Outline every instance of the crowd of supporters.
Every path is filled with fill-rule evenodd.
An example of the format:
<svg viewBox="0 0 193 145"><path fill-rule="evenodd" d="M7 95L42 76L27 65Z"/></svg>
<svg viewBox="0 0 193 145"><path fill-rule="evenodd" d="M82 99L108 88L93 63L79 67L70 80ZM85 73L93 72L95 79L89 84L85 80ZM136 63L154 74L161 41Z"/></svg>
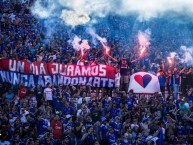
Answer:
<svg viewBox="0 0 193 145"><path fill-rule="evenodd" d="M78 64L82 63L83 65L106 64L116 66L115 88L111 89L103 88L95 88L84 86L54 86L48 83L45 88L39 85L29 88L21 84L17 86L7 83L0 82L0 145L7 145L100 145L139 145L152 144L165 145L181 144L186 145L193 144L193 76L192 67L187 67L176 60L175 59L170 67L162 58L162 54L158 51L153 54L146 52L144 57L138 61L132 62L138 55L135 49L127 50L123 49L121 43L116 43L112 41L110 44L111 50L110 56L104 56L102 48L96 48L88 50L84 59L79 56L79 52L75 52L73 48L66 41L70 34L60 35L59 32L50 37L49 42L45 42L45 28L41 21L35 18L30 11L33 1L28 0L24 1L11 0L4 1L0 0L0 59L8 58L32 62L36 61L41 62L55 62L69 64ZM146 71L158 76L161 91L151 95L141 94L134 94L132 90L128 91L129 79L130 75L140 71Z"/></svg>

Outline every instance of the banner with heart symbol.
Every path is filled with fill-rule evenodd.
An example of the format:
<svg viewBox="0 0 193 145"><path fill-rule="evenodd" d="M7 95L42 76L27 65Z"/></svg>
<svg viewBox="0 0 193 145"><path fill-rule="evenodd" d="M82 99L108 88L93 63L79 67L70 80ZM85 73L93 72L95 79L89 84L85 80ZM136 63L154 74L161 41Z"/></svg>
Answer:
<svg viewBox="0 0 193 145"><path fill-rule="evenodd" d="M136 73L132 75L131 74L129 87L128 91L133 90L134 93L144 93L151 94L156 92L160 92L160 86L159 82L158 77L149 73L145 72L140 72Z"/></svg>

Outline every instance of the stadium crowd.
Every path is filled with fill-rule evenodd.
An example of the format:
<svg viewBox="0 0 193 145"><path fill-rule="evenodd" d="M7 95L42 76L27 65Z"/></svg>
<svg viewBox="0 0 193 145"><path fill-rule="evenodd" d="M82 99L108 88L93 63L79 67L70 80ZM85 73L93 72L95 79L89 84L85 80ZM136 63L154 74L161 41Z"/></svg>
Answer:
<svg viewBox="0 0 193 145"><path fill-rule="evenodd" d="M25 1L21 2L17 0L10 1L8 0L4 1L0 0L0 59L7 58L20 60L24 60L30 62L36 61L43 62L56 62L68 64L76 64L81 62L85 65L91 65L100 63L112 65L116 67L116 79L115 88L111 90L104 88L92 88L84 86L53 86L49 84L44 88L38 85L31 88L27 88L22 84L18 86L14 86L8 83L0 82L0 145L7 145L100 145L143 145L147 144L170 145L176 144L183 145L193 144L193 76L192 67L186 67L176 61L173 62L179 65L167 66L165 61L161 58L165 55L160 53L160 50L154 53L147 52L141 61L130 62L138 56L135 48L130 50L123 49L122 43L111 42L111 57L104 56L102 49L98 48L88 50L84 59L80 58L78 53L67 43L68 33L63 36L59 32L53 35L47 44L45 41L45 29L42 23L32 15L29 8L33 5L33 0ZM128 91L129 76L134 73L140 71L147 71L157 75L160 83L160 88L162 93L157 92L151 95L139 94L134 94L132 90Z"/></svg>

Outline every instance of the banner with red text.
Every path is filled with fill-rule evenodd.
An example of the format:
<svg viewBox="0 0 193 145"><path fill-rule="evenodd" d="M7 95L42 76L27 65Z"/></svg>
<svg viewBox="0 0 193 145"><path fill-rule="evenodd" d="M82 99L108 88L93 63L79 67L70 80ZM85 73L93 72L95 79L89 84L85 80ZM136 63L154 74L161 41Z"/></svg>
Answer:
<svg viewBox="0 0 193 145"><path fill-rule="evenodd" d="M47 83L49 83L56 86L61 84L64 85L81 85L97 87L114 87L115 72L115 68L111 66L101 64L92 66L91 66L69 65L57 63L52 63L34 62L30 63L26 61L7 59L1 59L0 62L0 81L3 82L8 82L14 85L16 85L22 83L29 87L34 86L39 84L43 87L45 87Z"/></svg>

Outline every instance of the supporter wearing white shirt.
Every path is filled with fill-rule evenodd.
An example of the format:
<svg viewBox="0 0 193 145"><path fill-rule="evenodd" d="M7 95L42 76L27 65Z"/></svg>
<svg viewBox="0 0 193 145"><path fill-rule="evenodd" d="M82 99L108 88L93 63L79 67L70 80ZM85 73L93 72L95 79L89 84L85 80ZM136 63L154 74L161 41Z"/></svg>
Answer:
<svg viewBox="0 0 193 145"><path fill-rule="evenodd" d="M120 85L120 80L121 78L120 71L117 67L116 69L115 80L115 85L116 89L119 89Z"/></svg>
<svg viewBox="0 0 193 145"><path fill-rule="evenodd" d="M44 90L44 95L45 101L51 105L52 107L53 103L53 95L52 91L53 91L51 87L50 83L48 83L46 88Z"/></svg>
<svg viewBox="0 0 193 145"><path fill-rule="evenodd" d="M27 121L26 116L27 114L28 116L29 112L23 108L21 108L21 113L20 111L21 117L20 119L22 123L26 123Z"/></svg>
<svg viewBox="0 0 193 145"><path fill-rule="evenodd" d="M84 92L82 96L83 97L79 96L77 98L77 107L78 109L81 108L82 103L85 102L86 104L90 103L90 97L86 97L86 93Z"/></svg>
<svg viewBox="0 0 193 145"><path fill-rule="evenodd" d="M81 116L85 117L86 116L90 113L90 111L86 105L84 104L82 104L81 109L80 108L77 112L77 117Z"/></svg>

